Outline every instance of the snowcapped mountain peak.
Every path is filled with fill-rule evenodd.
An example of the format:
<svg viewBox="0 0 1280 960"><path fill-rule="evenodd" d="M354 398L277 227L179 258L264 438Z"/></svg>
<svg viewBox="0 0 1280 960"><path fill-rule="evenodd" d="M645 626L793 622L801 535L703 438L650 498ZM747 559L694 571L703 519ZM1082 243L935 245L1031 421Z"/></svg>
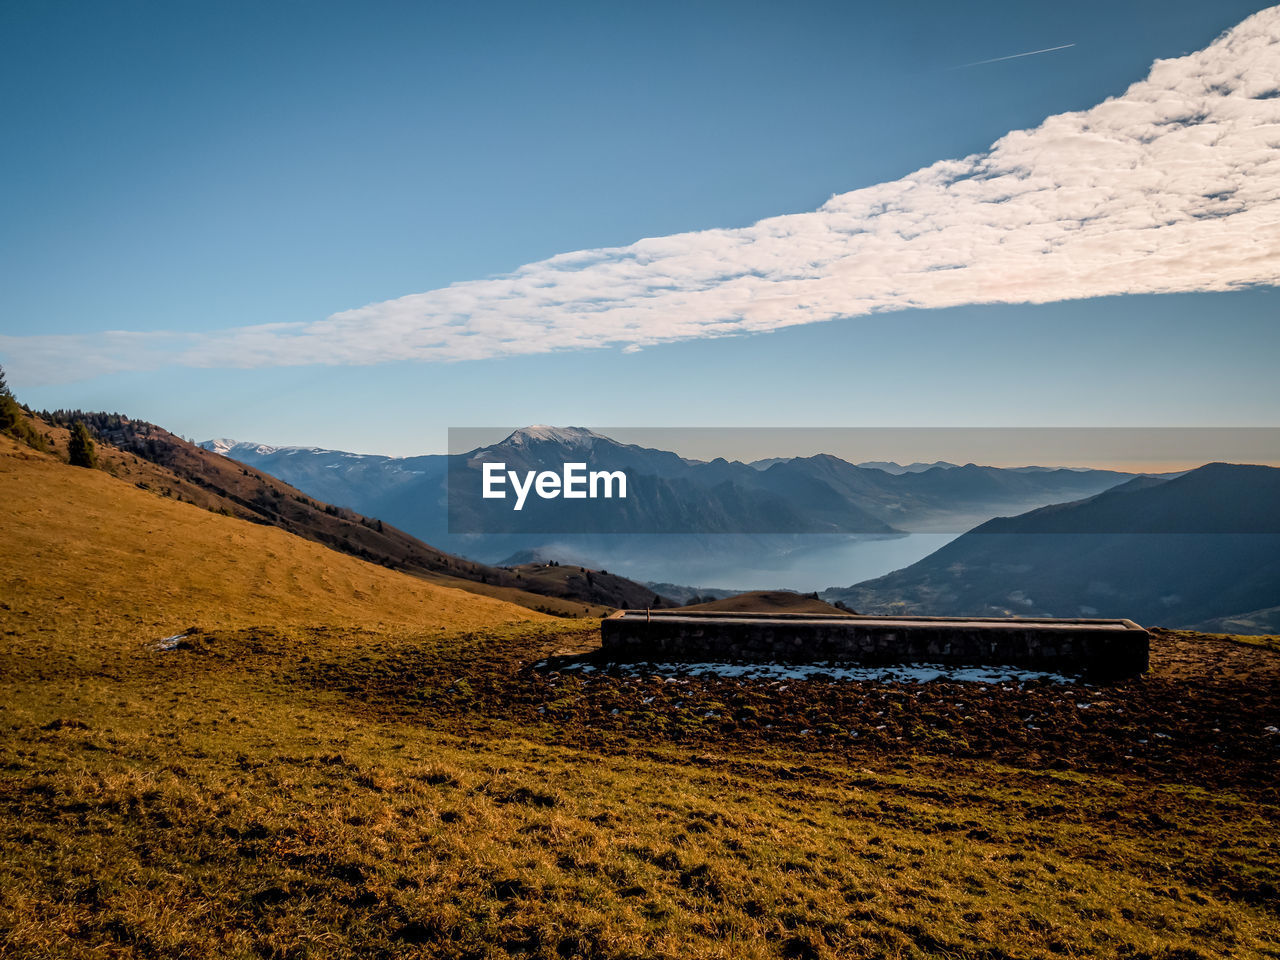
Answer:
<svg viewBox="0 0 1280 960"><path fill-rule="evenodd" d="M264 456L271 454L282 448L250 442L238 442L229 438L217 438L198 443L200 447L223 456L234 457L234 454L248 452Z"/></svg>
<svg viewBox="0 0 1280 960"><path fill-rule="evenodd" d="M549 442L569 446L591 446L598 440L607 439L587 429L579 427L557 427L539 424L530 426L516 430L502 442L518 446L537 442L544 443Z"/></svg>

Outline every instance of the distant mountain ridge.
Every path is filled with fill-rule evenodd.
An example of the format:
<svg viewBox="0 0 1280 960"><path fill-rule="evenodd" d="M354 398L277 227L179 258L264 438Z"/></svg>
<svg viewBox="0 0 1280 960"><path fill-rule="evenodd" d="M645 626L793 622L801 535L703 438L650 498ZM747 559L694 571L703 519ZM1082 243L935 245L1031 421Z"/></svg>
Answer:
<svg viewBox="0 0 1280 960"><path fill-rule="evenodd" d="M501 515L504 535L525 536L527 542L504 544L505 554L542 547L526 537L540 534L692 533L803 534L814 533L893 534L954 519L958 531L987 516L1092 495L1135 475L1099 470L962 466L942 461L901 466L880 460L859 466L830 455L773 459L749 464L722 459L693 460L671 452L622 443L584 428L538 425L514 431L498 443L453 456L384 457L305 447L280 447L224 440L206 441L205 448L241 459L318 496L387 519L427 539L455 543L460 531L489 529L480 520L496 505L480 501L478 476L453 489L453 525L446 522L448 472L475 471L486 461L499 461L518 471L557 468L568 460L589 460L592 469L625 470L636 491L631 503L603 505L592 512L580 504L550 503L516 516Z"/></svg>
<svg viewBox="0 0 1280 960"><path fill-rule="evenodd" d="M1224 618L1266 620L1260 613L1280 605L1280 469L1265 466L1212 463L1171 479L1140 477L1092 497L988 521L919 562L891 574L846 588L824 591L824 599L841 600L867 613L901 610L933 615L1119 616L1167 626L1190 626Z"/></svg>
<svg viewBox="0 0 1280 960"><path fill-rule="evenodd" d="M529 470L575 457L644 477L641 489L662 492L678 509L696 511L717 507L793 509L806 529L892 531L973 520L971 532L903 571L822 594L865 612L909 611L941 615L1127 616L1152 623L1185 626L1214 622L1275 623L1267 612L1280 604L1280 571L1275 560L1280 529L1280 470L1215 463L1181 474L1155 476L1060 468L1006 468L938 463L896 473L823 455L749 463L689 460L674 453L620 443L582 428L533 427L464 455L471 470L490 457ZM689 536L520 535L477 537L450 535L444 517L449 457L396 458L352 455L337 451L238 444L227 448L304 489L325 490L327 500L365 503L368 513L394 518L413 531L435 529L436 539L465 554L493 550L493 557L608 556L610 569L619 557L705 552L710 557L793 549L787 537Z"/></svg>
<svg viewBox="0 0 1280 960"><path fill-rule="evenodd" d="M994 518L971 532L993 534L1012 532L1020 533L1267 534L1280 533L1280 469L1258 465L1218 463L1211 463L1170 480L1140 476L1082 502L1048 506L1015 518Z"/></svg>
<svg viewBox="0 0 1280 960"><path fill-rule="evenodd" d="M908 473L919 473L933 468L949 469L957 466L957 464L939 460L931 463L915 462L904 465L891 461L865 461L857 463L856 466L868 469L878 469L890 474L897 475Z"/></svg>

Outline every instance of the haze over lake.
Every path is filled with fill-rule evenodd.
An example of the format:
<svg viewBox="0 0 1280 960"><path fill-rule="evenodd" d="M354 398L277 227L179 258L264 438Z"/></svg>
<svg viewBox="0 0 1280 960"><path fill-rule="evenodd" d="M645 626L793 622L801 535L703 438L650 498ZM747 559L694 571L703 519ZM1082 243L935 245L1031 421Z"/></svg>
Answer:
<svg viewBox="0 0 1280 960"><path fill-rule="evenodd" d="M956 533L917 533L885 538L869 538L844 535L809 535L792 538L786 546L774 542L769 549L739 550L674 549L660 555L648 550L635 550L630 557L612 553L605 565L613 572L638 580L731 590L786 589L809 592L861 582L909 566L957 538ZM668 543L681 539L665 535L662 539ZM687 539L713 542L715 538L691 538Z"/></svg>

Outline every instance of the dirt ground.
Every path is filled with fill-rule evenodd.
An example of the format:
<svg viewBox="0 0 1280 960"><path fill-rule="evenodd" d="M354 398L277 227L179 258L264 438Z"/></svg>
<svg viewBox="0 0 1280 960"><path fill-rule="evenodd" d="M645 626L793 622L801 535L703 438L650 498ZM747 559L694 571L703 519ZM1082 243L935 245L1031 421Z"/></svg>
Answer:
<svg viewBox="0 0 1280 960"><path fill-rule="evenodd" d="M598 659L598 634L587 631L560 644L556 656L541 664L471 660L464 676L476 699L434 696L430 707L469 726L485 720L478 704L501 704L501 717L518 723L545 726L596 749L626 749L668 741L746 752L806 750L846 758L930 757L942 761L990 759L1026 767L1138 776L1148 781L1229 787L1264 803L1280 802L1280 652L1267 644L1185 632L1155 631L1148 674L1109 685L1041 681L993 684L937 681L925 683L742 679L711 676L632 676ZM406 688L416 686L426 666L407 651L359 680L362 697L371 709L404 709ZM588 674L572 668L585 661L599 667Z"/></svg>

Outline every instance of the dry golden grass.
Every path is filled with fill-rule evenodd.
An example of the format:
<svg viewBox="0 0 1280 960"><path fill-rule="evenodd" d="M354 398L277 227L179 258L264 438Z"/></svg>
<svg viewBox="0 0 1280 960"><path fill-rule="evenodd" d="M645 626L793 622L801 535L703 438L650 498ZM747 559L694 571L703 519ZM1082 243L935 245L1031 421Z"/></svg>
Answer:
<svg viewBox="0 0 1280 960"><path fill-rule="evenodd" d="M125 626L159 637L195 626L210 629L264 624L285 625L315 624L376 626L385 629L454 630L546 619L542 614L493 599L434 584L352 558L274 528L210 513L193 505L159 497L99 471L74 468L0 436L0 502L4 503L5 550L0 554L0 578L5 584L6 618L47 625L71 616L88 632L100 626Z"/></svg>
<svg viewBox="0 0 1280 960"><path fill-rule="evenodd" d="M0 689L0 953L25 957L255 957L637 958L1108 957L1151 960L1274 957L1275 811L1225 791L972 761L958 765L911 749L896 760L799 748L742 752L729 739L690 746L668 740L618 749L590 743L586 731L506 719L507 704L466 684L479 654L527 659L557 641L558 623L467 640L290 631L208 635L194 648L166 653L140 648L86 671L49 664L8 671ZM343 691L340 671L359 661L372 668L405 648L432 652L431 695L387 704L399 717L364 709L365 693Z"/></svg>
<svg viewBox="0 0 1280 960"><path fill-rule="evenodd" d="M462 590L560 617L599 617L609 615L619 605L595 603L526 590L500 580L511 576L505 571L449 556L387 527L388 537L353 518L359 516L344 510L330 517L318 502L281 481L201 449L161 429L150 428L176 463L174 470L102 441L95 445L100 468L131 485L170 499L190 503L212 512L270 524L341 552L376 562L382 557L387 567L409 573L428 582ZM29 415L30 426L46 438L55 456L67 461L70 430ZM264 512L245 505L259 502L264 495L273 510ZM471 571L467 576L448 573L449 569ZM201 483L192 482L191 476L200 477Z"/></svg>
<svg viewBox="0 0 1280 960"><path fill-rule="evenodd" d="M1049 729L1030 734L1020 692L849 688L838 698L813 683L804 694L761 683L734 717L732 688L538 672L530 664L560 649L589 646L591 628L391 573L301 540L139 491L114 478L0 446L3 551L0 555L0 956L30 958L539 958L772 960L866 958L1229 960L1280 957L1276 918L1280 836L1274 788L1232 774L1229 755L1192 783L1168 763L1133 768L1096 724L1148 723L1155 696L1162 730L1201 698L1206 669L1192 640L1170 641L1177 670L1107 691L1037 691L1034 710L1074 717L1086 749L1048 770ZM1277 676L1239 659L1276 653L1220 644L1213 708L1261 765L1268 699L1230 694ZM964 716L1007 738L1006 750L983 752L927 727L963 701ZM872 745L798 728L819 705L848 725L897 733ZM200 626L183 648L161 652L149 639Z"/></svg>
<svg viewBox="0 0 1280 960"><path fill-rule="evenodd" d="M681 609L702 611L769 613L805 613L845 615L849 613L817 598L789 591L752 591L720 599L687 606Z"/></svg>
<svg viewBox="0 0 1280 960"><path fill-rule="evenodd" d="M468 580L437 573L421 574L423 579L429 582L456 588L467 592L500 600L559 617L593 619L608 616L616 610L614 606L583 602L562 597L547 595L520 589Z"/></svg>

